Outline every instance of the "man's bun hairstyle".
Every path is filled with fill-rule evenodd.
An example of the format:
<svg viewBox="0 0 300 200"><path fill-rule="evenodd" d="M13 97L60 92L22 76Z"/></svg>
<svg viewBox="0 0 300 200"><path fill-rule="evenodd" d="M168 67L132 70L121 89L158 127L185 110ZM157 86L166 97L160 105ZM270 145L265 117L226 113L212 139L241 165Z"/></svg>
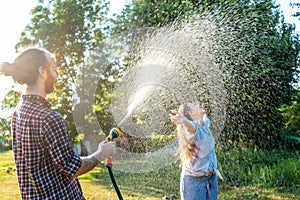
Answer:
<svg viewBox="0 0 300 200"><path fill-rule="evenodd" d="M16 59L15 59L13 63L10 63L6 62L0 63L0 74L2 74L6 76L12 76L12 77L16 83L23 84L31 85L35 83L36 83L39 74L38 70L40 66L46 66L50 65L48 55L47 57L47 53L50 57L51 55L48 51L38 48L30 47L21 52Z"/></svg>

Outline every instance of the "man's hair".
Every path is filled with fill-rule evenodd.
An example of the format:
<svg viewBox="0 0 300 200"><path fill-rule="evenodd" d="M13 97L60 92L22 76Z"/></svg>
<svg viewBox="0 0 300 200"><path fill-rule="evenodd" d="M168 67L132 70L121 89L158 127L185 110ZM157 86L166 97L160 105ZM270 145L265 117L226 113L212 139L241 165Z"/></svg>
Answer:
<svg viewBox="0 0 300 200"><path fill-rule="evenodd" d="M46 50L40 48L30 47L28 48L27 48L19 54L16 58L13 63L9 63L7 62L0 63L0 74L3 74L7 76L12 76L12 77L16 83L23 84L31 85L35 83L36 83L37 80L39 75L39 67L44 66L50 66L50 58L54 56Z"/></svg>

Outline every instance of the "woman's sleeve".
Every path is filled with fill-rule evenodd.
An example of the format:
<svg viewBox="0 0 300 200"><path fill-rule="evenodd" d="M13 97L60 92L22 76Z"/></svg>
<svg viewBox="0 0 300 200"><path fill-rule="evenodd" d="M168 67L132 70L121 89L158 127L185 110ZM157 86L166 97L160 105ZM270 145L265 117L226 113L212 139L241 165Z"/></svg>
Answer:
<svg viewBox="0 0 300 200"><path fill-rule="evenodd" d="M209 128L210 126L210 122L211 122L209 118L208 119L207 115L205 115L203 121L204 125Z"/></svg>

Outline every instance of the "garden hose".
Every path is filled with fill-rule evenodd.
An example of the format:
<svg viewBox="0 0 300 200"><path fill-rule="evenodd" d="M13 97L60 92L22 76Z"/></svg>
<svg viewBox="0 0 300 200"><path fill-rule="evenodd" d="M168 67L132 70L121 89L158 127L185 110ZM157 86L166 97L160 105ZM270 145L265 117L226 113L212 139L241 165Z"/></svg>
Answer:
<svg viewBox="0 0 300 200"><path fill-rule="evenodd" d="M106 159L106 164L105 164L108 170L109 174L110 177L113 185L118 196L119 200L123 200L123 198L119 189L116 182L111 168L112 168L112 159L111 157ZM118 137L122 135L121 130L118 128L112 128L110 132L109 136L106 137L105 142L108 142L113 140L113 139Z"/></svg>

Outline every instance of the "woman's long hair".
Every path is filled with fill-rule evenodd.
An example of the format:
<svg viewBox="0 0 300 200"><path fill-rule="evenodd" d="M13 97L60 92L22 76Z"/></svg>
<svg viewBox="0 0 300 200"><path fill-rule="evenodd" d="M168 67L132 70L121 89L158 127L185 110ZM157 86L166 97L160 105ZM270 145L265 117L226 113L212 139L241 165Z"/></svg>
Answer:
<svg viewBox="0 0 300 200"><path fill-rule="evenodd" d="M198 149L194 141L190 142L192 141L187 140L186 135L187 137L188 131L184 126L184 125L179 124L178 126L177 124L177 131L178 145L178 150L180 157L181 163L182 163L186 160L188 160L190 162L193 160L191 159L197 157L197 149ZM178 112L182 113L184 116L186 118L191 121L193 121L192 120L189 113L190 111L190 109L188 105L186 104L184 104L180 106Z"/></svg>

